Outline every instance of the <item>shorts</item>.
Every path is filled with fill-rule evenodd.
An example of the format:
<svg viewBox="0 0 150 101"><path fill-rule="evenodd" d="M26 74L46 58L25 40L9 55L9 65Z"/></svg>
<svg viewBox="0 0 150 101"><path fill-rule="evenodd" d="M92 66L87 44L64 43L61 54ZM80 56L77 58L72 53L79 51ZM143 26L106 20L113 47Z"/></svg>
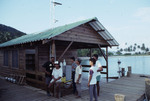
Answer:
<svg viewBox="0 0 150 101"><path fill-rule="evenodd" d="M61 79L59 80L57 80L56 83L61 83ZM51 79L49 83L52 83L54 80L55 79Z"/></svg>
<svg viewBox="0 0 150 101"><path fill-rule="evenodd" d="M100 81L101 75L98 75L96 78L97 81Z"/></svg>
<svg viewBox="0 0 150 101"><path fill-rule="evenodd" d="M50 82L52 78L53 77L46 77L46 82L45 82L48 86Z"/></svg>

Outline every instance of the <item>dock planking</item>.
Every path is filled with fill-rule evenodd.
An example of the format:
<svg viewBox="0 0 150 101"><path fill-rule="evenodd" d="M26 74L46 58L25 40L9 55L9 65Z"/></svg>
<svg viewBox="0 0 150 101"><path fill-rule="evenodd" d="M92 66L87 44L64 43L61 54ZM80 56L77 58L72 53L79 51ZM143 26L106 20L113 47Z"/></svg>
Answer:
<svg viewBox="0 0 150 101"><path fill-rule="evenodd" d="M21 86L7 82L7 81L0 79L0 101L89 101L89 95L88 90L84 88L84 89L82 92L82 98L80 99L76 99L75 95L71 94L66 96L64 96L59 99L52 97L47 97L45 91L44 91L40 89L35 88L28 86ZM114 94L124 94L126 97L126 101L142 101L142 98L140 98L144 95L145 89L145 77L140 77L140 75L136 74L132 74L131 77L123 77L119 79L112 81L108 83L102 83L100 92L100 96L98 97L98 101L115 101L114 98ZM85 86L86 85L87 87L87 84L83 85Z"/></svg>

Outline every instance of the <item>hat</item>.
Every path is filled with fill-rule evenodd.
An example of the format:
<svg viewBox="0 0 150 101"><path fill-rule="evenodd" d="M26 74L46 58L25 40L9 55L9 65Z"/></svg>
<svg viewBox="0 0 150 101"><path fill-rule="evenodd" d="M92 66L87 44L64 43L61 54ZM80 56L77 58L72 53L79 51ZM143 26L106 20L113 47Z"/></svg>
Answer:
<svg viewBox="0 0 150 101"><path fill-rule="evenodd" d="M54 62L55 65L59 65L59 62L57 61Z"/></svg>

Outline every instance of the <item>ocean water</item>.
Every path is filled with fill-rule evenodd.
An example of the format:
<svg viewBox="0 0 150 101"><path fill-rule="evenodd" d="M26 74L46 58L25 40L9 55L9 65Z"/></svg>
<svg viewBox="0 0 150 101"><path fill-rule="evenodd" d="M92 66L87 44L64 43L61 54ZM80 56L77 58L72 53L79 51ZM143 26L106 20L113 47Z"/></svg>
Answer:
<svg viewBox="0 0 150 101"><path fill-rule="evenodd" d="M143 74L150 75L150 56L112 56L108 58L108 65L109 77L118 76L118 72L117 74L118 68L118 60L122 61L121 62L120 66L121 68L125 68L125 71L129 70L128 69L128 66L131 66L132 70L132 73L139 74ZM105 66L106 64L106 63L103 57L99 57L99 62L100 60L101 64ZM82 62L82 64L87 65L89 65L89 59L83 59ZM103 73L102 77L106 77L105 73L104 75ZM87 69L89 68L85 68L83 69ZM128 72L124 72L126 73ZM105 72L105 69L104 70Z"/></svg>

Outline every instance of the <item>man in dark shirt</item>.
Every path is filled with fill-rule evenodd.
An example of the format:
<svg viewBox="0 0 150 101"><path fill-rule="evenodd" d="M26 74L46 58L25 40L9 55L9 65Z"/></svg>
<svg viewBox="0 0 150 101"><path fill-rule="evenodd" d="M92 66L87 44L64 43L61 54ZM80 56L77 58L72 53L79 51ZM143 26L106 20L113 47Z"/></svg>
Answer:
<svg viewBox="0 0 150 101"><path fill-rule="evenodd" d="M76 92L76 88L75 79L75 70L77 66L76 62L75 61L75 57L71 57L70 60L71 58L72 66L72 80L73 90L73 94L77 93Z"/></svg>
<svg viewBox="0 0 150 101"><path fill-rule="evenodd" d="M46 85L47 95L50 96L51 96L49 90L48 86L52 78L52 73L54 66L54 59L55 61L54 57L51 57L51 61L46 61L48 62L44 63L42 67L44 68L45 75L46 81Z"/></svg>

